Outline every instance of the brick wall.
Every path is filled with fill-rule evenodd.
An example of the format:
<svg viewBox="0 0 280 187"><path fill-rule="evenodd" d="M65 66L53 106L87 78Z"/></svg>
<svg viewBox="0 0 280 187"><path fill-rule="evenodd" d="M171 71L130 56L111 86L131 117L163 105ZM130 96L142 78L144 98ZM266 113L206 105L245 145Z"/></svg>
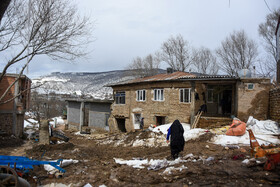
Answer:
<svg viewBox="0 0 280 187"><path fill-rule="evenodd" d="M269 109L270 116L270 119L278 122L279 124L280 122L280 88L276 89L274 89L270 91L269 95L270 109L269 107L270 111Z"/></svg>

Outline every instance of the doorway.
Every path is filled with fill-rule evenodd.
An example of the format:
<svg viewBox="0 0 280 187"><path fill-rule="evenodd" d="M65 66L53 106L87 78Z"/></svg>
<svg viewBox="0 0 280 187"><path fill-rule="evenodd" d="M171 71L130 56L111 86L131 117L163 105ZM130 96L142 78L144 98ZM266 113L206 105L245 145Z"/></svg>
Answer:
<svg viewBox="0 0 280 187"><path fill-rule="evenodd" d="M232 98L233 86L231 85L208 85L207 90L207 114L211 116L230 116L232 112L232 105L233 103Z"/></svg>
<svg viewBox="0 0 280 187"><path fill-rule="evenodd" d="M156 116L156 124L157 126L165 124L165 116Z"/></svg>
<svg viewBox="0 0 280 187"><path fill-rule="evenodd" d="M119 130L122 132L127 132L125 126L125 118L116 118L117 125Z"/></svg>

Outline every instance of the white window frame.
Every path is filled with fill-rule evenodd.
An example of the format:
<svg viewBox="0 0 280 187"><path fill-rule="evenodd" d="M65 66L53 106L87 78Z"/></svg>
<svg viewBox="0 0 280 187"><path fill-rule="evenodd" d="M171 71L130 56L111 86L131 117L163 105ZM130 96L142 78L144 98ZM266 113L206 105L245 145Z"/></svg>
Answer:
<svg viewBox="0 0 280 187"><path fill-rule="evenodd" d="M154 101L164 101L164 89L154 89Z"/></svg>
<svg viewBox="0 0 280 187"><path fill-rule="evenodd" d="M146 90L137 90L136 95L136 101L146 101L146 92L147 94Z"/></svg>
<svg viewBox="0 0 280 187"><path fill-rule="evenodd" d="M124 105L125 103L125 98L126 94L125 91L116 91L115 94L114 98L115 100L115 104L120 105ZM118 96L119 95L121 96Z"/></svg>
<svg viewBox="0 0 280 187"><path fill-rule="evenodd" d="M179 99L180 103L191 103L191 88L183 88L179 89ZM186 96L187 93L188 95ZM187 92L188 89L188 93Z"/></svg>

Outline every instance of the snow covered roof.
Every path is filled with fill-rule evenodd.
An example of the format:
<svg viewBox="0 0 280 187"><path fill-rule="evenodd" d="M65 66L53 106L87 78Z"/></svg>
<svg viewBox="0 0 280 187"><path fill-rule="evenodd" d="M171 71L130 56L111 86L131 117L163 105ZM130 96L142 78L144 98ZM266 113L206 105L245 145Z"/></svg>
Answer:
<svg viewBox="0 0 280 187"><path fill-rule="evenodd" d="M74 98L68 98L70 99L66 99L65 101L80 102L84 102L99 103L113 103L113 100L105 99L88 99Z"/></svg>

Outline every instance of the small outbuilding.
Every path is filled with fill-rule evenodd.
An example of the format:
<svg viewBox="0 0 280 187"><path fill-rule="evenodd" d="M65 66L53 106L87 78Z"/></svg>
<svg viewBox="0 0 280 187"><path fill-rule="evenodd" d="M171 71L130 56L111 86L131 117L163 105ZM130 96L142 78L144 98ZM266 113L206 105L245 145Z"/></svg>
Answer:
<svg viewBox="0 0 280 187"><path fill-rule="evenodd" d="M73 129L80 130L81 132L82 128L98 128L102 129L109 130L108 119L110 115L111 111L110 107L113 102L113 100L109 100L87 99L67 99L67 115L68 127Z"/></svg>

